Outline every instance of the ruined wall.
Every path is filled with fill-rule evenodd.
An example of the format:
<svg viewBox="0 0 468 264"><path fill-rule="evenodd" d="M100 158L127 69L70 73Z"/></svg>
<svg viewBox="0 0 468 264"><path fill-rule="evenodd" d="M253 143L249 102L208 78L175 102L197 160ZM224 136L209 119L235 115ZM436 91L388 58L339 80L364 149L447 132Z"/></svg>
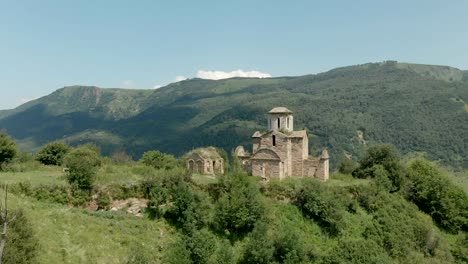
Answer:
<svg viewBox="0 0 468 264"><path fill-rule="evenodd" d="M306 171L305 175L308 177L314 177L324 181L327 181L329 178L329 160L327 159L317 158L313 157L309 157L304 163L305 165Z"/></svg>
<svg viewBox="0 0 468 264"><path fill-rule="evenodd" d="M320 180L327 181L329 178L329 160L327 159L319 159L318 169L316 175L316 177L320 179Z"/></svg>

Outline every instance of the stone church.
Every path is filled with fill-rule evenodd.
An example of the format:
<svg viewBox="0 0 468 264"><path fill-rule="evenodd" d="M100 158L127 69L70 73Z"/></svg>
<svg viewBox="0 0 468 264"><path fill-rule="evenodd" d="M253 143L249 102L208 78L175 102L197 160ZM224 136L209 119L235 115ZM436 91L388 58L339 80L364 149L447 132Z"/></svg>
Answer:
<svg viewBox="0 0 468 264"><path fill-rule="evenodd" d="M309 147L307 130L294 131L293 127L294 123L293 114L290 110L284 107L277 107L268 112L268 132L262 132L256 131L252 136L253 146L252 153L247 152L242 146L237 147L234 154L239 158L245 168L254 176L259 176L266 180L273 179L283 179L289 177L315 177L321 180L325 181L329 179L329 156L328 151L324 149L320 157L315 157L309 156Z"/></svg>

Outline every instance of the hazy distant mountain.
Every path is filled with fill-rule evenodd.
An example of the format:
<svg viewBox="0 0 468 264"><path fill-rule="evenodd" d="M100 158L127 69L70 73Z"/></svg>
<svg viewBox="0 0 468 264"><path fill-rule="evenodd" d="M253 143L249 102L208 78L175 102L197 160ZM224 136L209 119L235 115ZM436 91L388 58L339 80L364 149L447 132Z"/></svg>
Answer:
<svg viewBox="0 0 468 264"><path fill-rule="evenodd" d="M321 74L292 77L261 79L240 79L210 80L194 79L178 82L156 90L130 90L75 86L63 88L51 94L8 111L0 111L0 128L4 128L17 139L24 148L33 150L50 140L63 139L75 144L93 142L101 146L106 154L116 150L125 150L136 156L149 149L158 149L178 155L201 145L213 145L222 147L229 151L239 143L250 147L250 137L254 131L266 128L266 111L275 106L286 106L295 113L295 129L308 128L310 136L312 151L317 152L324 147L330 148L334 164L345 155L359 155L365 145L377 142L386 142L394 144L404 152L427 152L430 158L442 160L451 165L468 167L468 71L462 71L452 67L398 63L390 61L338 68Z"/></svg>

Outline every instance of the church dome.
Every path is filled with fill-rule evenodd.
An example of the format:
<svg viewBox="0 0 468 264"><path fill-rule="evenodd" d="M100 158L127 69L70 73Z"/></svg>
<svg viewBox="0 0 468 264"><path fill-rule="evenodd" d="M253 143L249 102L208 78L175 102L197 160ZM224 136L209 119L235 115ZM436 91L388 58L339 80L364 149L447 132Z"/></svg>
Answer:
<svg viewBox="0 0 468 264"><path fill-rule="evenodd" d="M271 114L292 114L292 111L288 109L285 107L276 107L274 108L267 113Z"/></svg>

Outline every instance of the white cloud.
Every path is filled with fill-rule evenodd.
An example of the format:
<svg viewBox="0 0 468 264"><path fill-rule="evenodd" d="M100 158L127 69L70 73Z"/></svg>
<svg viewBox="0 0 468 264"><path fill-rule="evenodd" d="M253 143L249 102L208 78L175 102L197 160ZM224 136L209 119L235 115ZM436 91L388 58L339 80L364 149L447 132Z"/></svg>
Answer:
<svg viewBox="0 0 468 264"><path fill-rule="evenodd" d="M175 82L179 82L187 79L187 77L180 75L175 77Z"/></svg>
<svg viewBox="0 0 468 264"><path fill-rule="evenodd" d="M133 81L129 80L126 80L122 82L121 85L122 87L127 88L132 88L136 85L135 84Z"/></svg>
<svg viewBox="0 0 468 264"><path fill-rule="evenodd" d="M265 73L257 71L244 71L241 69L229 72L219 71L208 71L200 70L196 73L198 78L207 79L217 80L222 79L237 77L252 78L267 78L272 77L269 73Z"/></svg>
<svg viewBox="0 0 468 264"><path fill-rule="evenodd" d="M157 84L153 86L153 89L158 89L164 86L160 84Z"/></svg>

